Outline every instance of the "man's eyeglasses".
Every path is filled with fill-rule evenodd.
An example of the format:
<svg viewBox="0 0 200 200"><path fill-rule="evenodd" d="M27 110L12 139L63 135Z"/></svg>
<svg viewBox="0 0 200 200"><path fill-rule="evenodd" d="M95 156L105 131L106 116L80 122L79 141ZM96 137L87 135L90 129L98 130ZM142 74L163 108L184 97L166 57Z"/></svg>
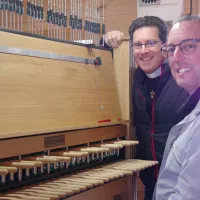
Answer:
<svg viewBox="0 0 200 200"><path fill-rule="evenodd" d="M173 56L176 48L178 46L180 47L180 51L184 54L190 54L194 52L196 48L198 42L200 42L200 39L185 39L187 40L183 40L181 43L174 45L164 45L161 49L162 53L165 58L168 58Z"/></svg>
<svg viewBox="0 0 200 200"><path fill-rule="evenodd" d="M144 48L149 48L153 47L158 43L162 41L156 41L150 40L148 41L144 44L137 42L132 44L131 46L133 46L135 50L136 49L141 49L143 45L144 46L146 47Z"/></svg>

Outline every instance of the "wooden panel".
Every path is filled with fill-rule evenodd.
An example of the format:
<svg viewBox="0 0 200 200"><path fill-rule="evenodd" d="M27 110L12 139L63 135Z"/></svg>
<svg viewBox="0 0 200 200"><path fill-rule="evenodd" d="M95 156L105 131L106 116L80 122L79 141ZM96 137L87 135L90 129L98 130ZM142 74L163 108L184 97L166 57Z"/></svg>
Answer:
<svg viewBox="0 0 200 200"><path fill-rule="evenodd" d="M117 91L116 78L113 63L112 57L106 57L106 52L101 52L101 56L103 64L103 66L95 68L94 73L96 84L96 85L98 92L98 97L100 105L101 106L103 106L102 119L116 118L114 117L116 116L121 116L121 112L119 102L119 98L118 93L115 92ZM92 53L91 54L92 57L98 57L99 53L98 49L93 49ZM118 118L121 119L121 117Z"/></svg>
<svg viewBox="0 0 200 200"><path fill-rule="evenodd" d="M70 146L80 144L86 144L92 142L104 140L120 137L126 136L127 134L127 130L126 125L119 125L115 126L105 127L93 129L88 129L80 131L76 131L67 133L66 140L66 144Z"/></svg>
<svg viewBox="0 0 200 200"><path fill-rule="evenodd" d="M102 118L99 111L98 101L97 97L95 84L92 72L92 66L84 66L83 64L71 63L70 64L62 61L24 57L12 55L1 54L1 59L0 90L1 94L0 105L0 132L3 133L22 132L46 129L52 129L62 127L81 125L85 125L96 122Z"/></svg>
<svg viewBox="0 0 200 200"><path fill-rule="evenodd" d="M118 87L120 103L122 114L122 119L125 120L129 120L130 118L130 81L129 77L130 72L129 65L129 40L123 40L122 44L118 48L114 50L114 65L117 82L117 87Z"/></svg>
<svg viewBox="0 0 200 200"><path fill-rule="evenodd" d="M111 52L94 49L88 49L82 46L67 44L12 34L10 33L0 32L0 41L1 45L44 51L91 58L102 57L102 67L97 67L79 63L38 58L23 56L3 54L0 55L1 60L0 75L0 93L1 97L0 102L0 137L5 134L9 137L38 133L42 133L65 130L71 130L80 127L99 126L99 121L109 119L113 123L120 123L121 115ZM103 105L103 110L100 109Z"/></svg>
<svg viewBox="0 0 200 200"><path fill-rule="evenodd" d="M140 178L139 177L138 175L137 182L137 189L138 193L137 194L138 200L144 200L144 195L145 189L143 184Z"/></svg>
<svg viewBox="0 0 200 200"><path fill-rule="evenodd" d="M122 31L125 35L125 37L129 37L128 31L130 24L131 26L132 21L136 19L137 17L137 0L108 0L106 1L105 2L105 16L106 32L113 30L118 30Z"/></svg>
<svg viewBox="0 0 200 200"><path fill-rule="evenodd" d="M124 39L123 39L122 43L118 48L114 50L114 64L118 90L119 94L120 103L122 114L122 119L124 120L129 119L131 120L131 124L127 125L127 139L131 139L135 138L135 129L133 125L133 121L132 96L132 84L134 75L133 71L134 71L133 67L131 67L129 62L130 58L129 47L129 39L128 38ZM133 148L127 148L126 154L126 158L133 158L134 153Z"/></svg>
<svg viewBox="0 0 200 200"><path fill-rule="evenodd" d="M32 37L24 36L10 33L4 32L0 32L0 44L14 47L25 48L47 52L52 52L61 54L72 55L77 56L90 58L91 51L85 47L71 44L68 44L60 42L56 42L49 40L40 39ZM112 54L108 51L107 50L106 56L110 57L109 56Z"/></svg>
<svg viewBox="0 0 200 200"><path fill-rule="evenodd" d="M196 15L200 14L200 4L199 0L192 0L192 14L195 15ZM190 13L190 8L191 4L190 6L190 0L184 0L185 2L185 13L186 15Z"/></svg>
<svg viewBox="0 0 200 200"><path fill-rule="evenodd" d="M0 140L0 145L1 149L0 154L0 159L3 158L11 157L38 152L51 149L60 148L68 146L78 145L81 144L98 141L120 137L126 136L127 131L125 125L119 125L115 126L105 127L74 131L73 131L44 135L25 137L8 139L6 140ZM47 148L45 148L45 140L50 138L52 142L53 139L53 144L51 141L51 147ZM60 141L59 136L61 136L63 140L64 141ZM62 136L64 136L64 140L63 138Z"/></svg>

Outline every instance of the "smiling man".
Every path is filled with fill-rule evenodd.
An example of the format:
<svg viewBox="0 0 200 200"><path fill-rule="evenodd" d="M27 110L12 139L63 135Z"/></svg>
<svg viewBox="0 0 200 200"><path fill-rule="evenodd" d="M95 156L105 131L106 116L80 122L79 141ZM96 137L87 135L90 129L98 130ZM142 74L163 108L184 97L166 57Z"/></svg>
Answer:
<svg viewBox="0 0 200 200"><path fill-rule="evenodd" d="M137 19L132 23L129 30L133 51L133 57L138 66L138 69L136 69L134 77L133 96L134 115L136 130L136 135L139 142L137 153L137 158L145 160L157 160L161 163L166 142L170 129L179 121L177 112L189 94L179 87L178 86L172 76L167 62L165 62L165 58L162 54L161 50L162 46L166 43L168 31L166 23L158 17L150 16L146 16ZM142 181L145 186L145 200L151 200L158 175L160 164L158 166L141 171L140 176ZM120 31L113 31L106 34L104 38L106 43L111 47L118 47L121 42L123 35Z"/></svg>
<svg viewBox="0 0 200 200"><path fill-rule="evenodd" d="M156 189L155 192L154 199L159 200L200 200L200 177L199 179L200 171L200 104L200 17L196 16L184 16L175 22L169 34L168 43L162 49L163 54L169 61L172 73L178 85L186 90L190 95L186 102L181 108L180 113L183 113L182 117L183 119L180 123L173 127L169 134L161 167Z"/></svg>

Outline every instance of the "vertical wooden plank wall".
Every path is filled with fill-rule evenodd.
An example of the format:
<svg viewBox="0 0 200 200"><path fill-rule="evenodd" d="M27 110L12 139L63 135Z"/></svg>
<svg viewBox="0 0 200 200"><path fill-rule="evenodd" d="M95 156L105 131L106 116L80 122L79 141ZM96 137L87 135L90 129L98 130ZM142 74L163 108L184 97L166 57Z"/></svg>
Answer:
<svg viewBox="0 0 200 200"><path fill-rule="evenodd" d="M199 15L200 13L200 1L198 0L192 0L192 10L192 14L197 15ZM191 0L185 0L185 5L184 3L185 9L185 13L186 15L190 13L190 2Z"/></svg>
<svg viewBox="0 0 200 200"><path fill-rule="evenodd" d="M131 23L137 16L137 0L105 0L105 16L106 32L113 30L118 30L122 31L125 35L125 37L128 37L128 29Z"/></svg>
<svg viewBox="0 0 200 200"><path fill-rule="evenodd" d="M105 16L106 32L113 30L119 30L125 33L125 37L129 37L128 33L128 29L131 23L137 16L137 0L105 0ZM192 14L200 15L200 1L198 0L192 0ZM190 0L184 0L184 8L185 12L184 13L185 15L190 13Z"/></svg>

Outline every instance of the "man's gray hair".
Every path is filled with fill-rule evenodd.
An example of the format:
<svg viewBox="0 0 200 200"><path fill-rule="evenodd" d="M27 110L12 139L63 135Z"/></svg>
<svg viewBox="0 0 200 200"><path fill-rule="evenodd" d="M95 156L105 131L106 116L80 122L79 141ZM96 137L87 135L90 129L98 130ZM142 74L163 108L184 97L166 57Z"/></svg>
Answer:
<svg viewBox="0 0 200 200"><path fill-rule="evenodd" d="M183 16L173 22L173 25L177 23L179 23L185 21L189 21L200 22L200 16L194 15L185 15L187 16Z"/></svg>

